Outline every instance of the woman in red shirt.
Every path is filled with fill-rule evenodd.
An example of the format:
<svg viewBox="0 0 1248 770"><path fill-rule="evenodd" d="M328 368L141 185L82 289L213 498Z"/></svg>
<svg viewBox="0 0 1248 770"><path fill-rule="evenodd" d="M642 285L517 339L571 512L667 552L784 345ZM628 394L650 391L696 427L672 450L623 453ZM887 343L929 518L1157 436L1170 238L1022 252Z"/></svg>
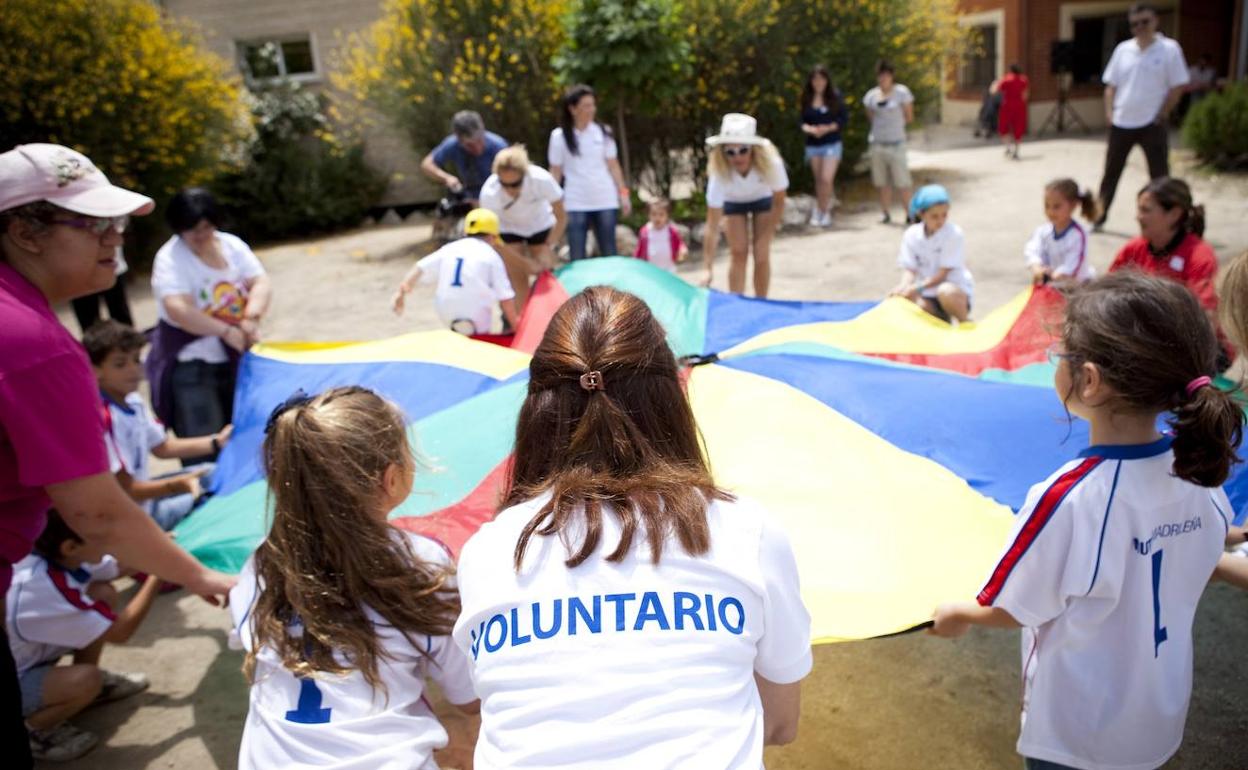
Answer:
<svg viewBox="0 0 1248 770"><path fill-rule="evenodd" d="M1189 186L1181 179L1161 177L1153 180L1140 191L1137 198L1137 220L1142 235L1129 241L1122 247L1109 268L1109 272L1130 268L1169 278L1185 285L1197 298L1213 324L1224 350L1230 350L1217 320L1218 299L1215 288L1218 260L1212 248L1202 237L1205 226L1204 206L1194 204Z"/></svg>
<svg viewBox="0 0 1248 770"><path fill-rule="evenodd" d="M992 86L992 92L1001 94L1002 98L998 119L998 130L1003 142L1007 157L1019 159L1019 146L1027 125L1027 101L1029 86L1029 81L1018 64L1011 64L1008 73L998 80Z"/></svg>

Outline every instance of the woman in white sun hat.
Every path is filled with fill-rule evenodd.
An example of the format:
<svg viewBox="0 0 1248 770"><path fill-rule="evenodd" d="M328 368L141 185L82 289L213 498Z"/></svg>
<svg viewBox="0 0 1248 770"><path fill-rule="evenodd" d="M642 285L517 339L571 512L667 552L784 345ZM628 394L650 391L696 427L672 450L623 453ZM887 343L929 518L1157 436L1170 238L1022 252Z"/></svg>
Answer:
<svg viewBox="0 0 1248 770"><path fill-rule="evenodd" d="M183 585L209 599L227 594L234 580L205 568L173 542L126 494L109 471L99 393L86 352L59 322L52 305L110 288L115 280L116 252L130 216L149 213L155 205L149 197L115 186L84 155L57 144L26 144L0 154L0 598L8 591L14 565L29 554L52 506L77 533L126 564ZM0 633L0 741L10 758L10 767L30 767L32 752L36 758L70 759L90 749L96 737L63 723L26 736L17 675L5 634Z"/></svg>
<svg viewBox="0 0 1248 770"><path fill-rule="evenodd" d="M726 232L731 258L728 281L730 291L741 294L745 289L747 263L752 243L754 259L753 283L756 297L767 297L770 277L770 250L773 236L782 218L786 193L789 182L782 158L770 141L757 135L756 119L748 115L730 112L723 117L720 133L708 139L707 219L703 246L706 274L703 284L710 287L713 279L713 264L722 221Z"/></svg>

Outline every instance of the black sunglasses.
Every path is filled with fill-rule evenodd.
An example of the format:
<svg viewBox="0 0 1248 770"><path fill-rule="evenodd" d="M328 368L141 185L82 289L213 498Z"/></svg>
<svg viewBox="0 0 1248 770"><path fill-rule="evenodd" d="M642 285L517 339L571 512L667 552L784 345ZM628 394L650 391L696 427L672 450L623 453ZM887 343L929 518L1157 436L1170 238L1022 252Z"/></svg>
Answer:
<svg viewBox="0 0 1248 770"><path fill-rule="evenodd" d="M499 181L502 186L506 188L512 189L519 188L523 185L524 178L523 176L517 181L513 182L509 182L503 181L500 177Z"/></svg>

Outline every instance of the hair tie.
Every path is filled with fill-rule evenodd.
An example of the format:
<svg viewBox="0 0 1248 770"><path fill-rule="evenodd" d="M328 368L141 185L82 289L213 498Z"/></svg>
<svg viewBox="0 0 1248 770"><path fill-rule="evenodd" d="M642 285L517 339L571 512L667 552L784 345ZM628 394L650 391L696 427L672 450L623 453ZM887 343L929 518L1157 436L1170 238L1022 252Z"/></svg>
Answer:
<svg viewBox="0 0 1248 770"><path fill-rule="evenodd" d="M584 373L580 378L580 384L582 388L588 391L605 391L605 382L600 371L595 370Z"/></svg>
<svg viewBox="0 0 1248 770"><path fill-rule="evenodd" d="M281 415L293 408L308 403L313 397L307 394L303 389L299 389L284 401L272 410L266 422L264 432L267 437L271 433Z"/></svg>
<svg viewBox="0 0 1248 770"><path fill-rule="evenodd" d="M1204 387L1212 385L1213 381L1211 377L1207 376L1200 376L1190 381L1186 386L1185 391L1188 398L1192 398L1198 390Z"/></svg>

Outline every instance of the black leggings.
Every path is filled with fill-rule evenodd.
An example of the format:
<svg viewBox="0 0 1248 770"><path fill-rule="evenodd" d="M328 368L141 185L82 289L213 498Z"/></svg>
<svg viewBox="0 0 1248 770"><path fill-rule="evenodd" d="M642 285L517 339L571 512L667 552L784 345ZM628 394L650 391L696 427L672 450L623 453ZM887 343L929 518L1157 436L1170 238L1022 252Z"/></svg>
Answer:
<svg viewBox="0 0 1248 770"><path fill-rule="evenodd" d="M81 330L84 332L100 319L100 303L102 299L105 304L110 318L128 326L134 326L126 294L125 283L125 274L118 276L113 287L107 290L83 297L73 299L71 304Z"/></svg>

